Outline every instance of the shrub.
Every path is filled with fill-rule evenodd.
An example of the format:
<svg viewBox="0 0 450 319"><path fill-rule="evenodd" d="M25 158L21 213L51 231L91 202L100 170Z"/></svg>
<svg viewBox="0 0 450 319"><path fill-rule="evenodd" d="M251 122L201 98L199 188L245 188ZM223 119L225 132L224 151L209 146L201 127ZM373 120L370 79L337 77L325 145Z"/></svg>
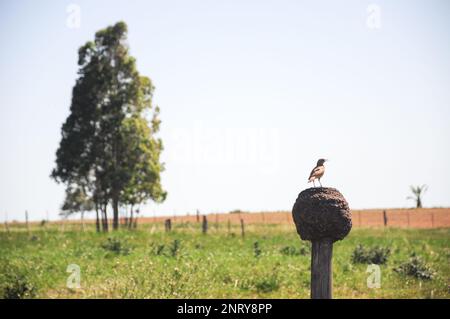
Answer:
<svg viewBox="0 0 450 319"><path fill-rule="evenodd" d="M387 261L390 254L390 249L388 248L377 246L370 248L365 248L360 243L354 250L352 254L352 263L375 264L385 264Z"/></svg>
<svg viewBox="0 0 450 319"><path fill-rule="evenodd" d="M300 245L302 246L298 248L294 246L286 246L280 249L280 253L284 255L290 256L301 255L306 255L311 252L310 251L309 247L304 245Z"/></svg>
<svg viewBox="0 0 450 319"><path fill-rule="evenodd" d="M108 238L107 242L104 243L100 246L104 249L113 252L117 254L127 255L131 253L131 248L126 246L120 239Z"/></svg>
<svg viewBox="0 0 450 319"><path fill-rule="evenodd" d="M177 239L175 239L169 249L170 249L170 254L172 257L176 257L176 256L180 249L180 241Z"/></svg>
<svg viewBox="0 0 450 319"><path fill-rule="evenodd" d="M277 290L279 287L278 278L274 275L267 278L265 278L255 283L256 290L259 292L266 293Z"/></svg>
<svg viewBox="0 0 450 319"><path fill-rule="evenodd" d="M434 277L434 273L432 269L418 256L413 253L408 261L402 264L398 267L393 269L398 273L405 275L414 277L420 279L426 280L430 280Z"/></svg>
<svg viewBox="0 0 450 319"><path fill-rule="evenodd" d="M159 245L161 244L153 244L152 247L153 248L152 251L154 255L162 255L164 251L165 247L165 245L163 244Z"/></svg>
<svg viewBox="0 0 450 319"><path fill-rule="evenodd" d="M253 248L254 252L254 254L255 258L259 258L262 252L261 248L260 247L258 242L254 242Z"/></svg>
<svg viewBox="0 0 450 319"><path fill-rule="evenodd" d="M31 283L27 277L23 273L11 272L7 274L7 275L3 284L3 299L17 299L32 298L36 296L37 289L35 285Z"/></svg>

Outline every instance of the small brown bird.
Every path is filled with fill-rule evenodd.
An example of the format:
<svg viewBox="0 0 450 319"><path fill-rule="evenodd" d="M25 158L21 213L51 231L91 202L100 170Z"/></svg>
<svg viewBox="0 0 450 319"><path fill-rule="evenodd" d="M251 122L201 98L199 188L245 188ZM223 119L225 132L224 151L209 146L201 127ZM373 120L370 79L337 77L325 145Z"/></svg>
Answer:
<svg viewBox="0 0 450 319"><path fill-rule="evenodd" d="M322 176L323 176L325 171L324 162L328 160L324 159L319 159L316 166L311 172L307 183L312 182L315 188L315 183L313 182L317 179L318 180L321 187L322 187L320 180Z"/></svg>

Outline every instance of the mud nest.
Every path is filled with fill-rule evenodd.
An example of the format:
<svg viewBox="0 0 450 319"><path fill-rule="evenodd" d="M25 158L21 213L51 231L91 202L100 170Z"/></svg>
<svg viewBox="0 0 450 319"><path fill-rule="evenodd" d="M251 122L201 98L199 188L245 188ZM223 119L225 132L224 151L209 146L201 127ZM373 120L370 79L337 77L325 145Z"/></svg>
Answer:
<svg viewBox="0 0 450 319"><path fill-rule="evenodd" d="M296 226L297 231L302 240L316 241L327 240L335 241L343 239L350 231L352 226L351 215L347 201L339 191L333 188L328 188L319 187L315 188L310 188L303 191L299 194L292 211L293 218Z"/></svg>

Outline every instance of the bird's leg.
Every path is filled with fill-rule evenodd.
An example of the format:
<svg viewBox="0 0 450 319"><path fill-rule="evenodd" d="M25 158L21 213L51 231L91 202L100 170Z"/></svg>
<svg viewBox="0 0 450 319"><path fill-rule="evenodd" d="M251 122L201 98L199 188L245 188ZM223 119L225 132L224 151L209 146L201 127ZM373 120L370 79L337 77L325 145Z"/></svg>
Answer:
<svg viewBox="0 0 450 319"><path fill-rule="evenodd" d="M314 179L313 182L313 186L316 187L315 184Z"/></svg>
<svg viewBox="0 0 450 319"><path fill-rule="evenodd" d="M323 187L320 181L320 179L318 179L320 186L321 187Z"/></svg>

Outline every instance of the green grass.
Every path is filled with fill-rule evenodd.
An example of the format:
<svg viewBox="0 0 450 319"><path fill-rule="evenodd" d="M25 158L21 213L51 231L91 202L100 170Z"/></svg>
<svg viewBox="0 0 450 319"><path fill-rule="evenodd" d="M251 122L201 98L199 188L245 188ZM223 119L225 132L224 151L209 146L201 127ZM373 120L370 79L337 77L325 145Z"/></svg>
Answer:
<svg viewBox="0 0 450 319"><path fill-rule="evenodd" d="M175 224L172 233L164 234L163 225L140 225L138 230L131 231L125 230L107 234L96 234L91 224L88 231L80 232L77 226L66 226L63 231L56 225L35 226L30 234L23 228L10 228L10 233L0 229L0 297L11 296L11 292L18 291L18 297L27 298L309 298L310 272L310 244L300 240L293 227L288 225L247 225L245 238L241 238L239 225L234 225L229 235L226 225L211 226L207 235L201 234L201 223ZM345 240L335 243L333 253L333 298L450 298L450 229L420 230L380 229L354 229ZM352 253L359 244L367 248L378 246L389 248L390 252L386 263L381 265L381 289L371 289L367 287L367 264L352 263ZM436 273L431 280L423 280L394 271L395 268L408 261L414 252ZM72 289L65 286L70 273L66 272L68 264L78 264L81 270L81 289Z"/></svg>

